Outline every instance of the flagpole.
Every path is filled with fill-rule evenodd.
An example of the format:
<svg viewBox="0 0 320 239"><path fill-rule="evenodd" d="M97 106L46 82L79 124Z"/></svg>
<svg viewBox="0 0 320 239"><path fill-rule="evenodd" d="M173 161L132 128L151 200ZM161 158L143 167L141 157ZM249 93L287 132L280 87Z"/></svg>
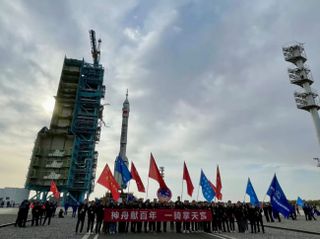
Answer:
<svg viewBox="0 0 320 239"><path fill-rule="evenodd" d="M262 208L263 208L266 196L267 196L267 193L266 193L263 199L262 203L263 204L259 206Z"/></svg>
<svg viewBox="0 0 320 239"><path fill-rule="evenodd" d="M265 199L266 198L268 191L264 195L263 201L262 201L264 205ZM271 185L272 182L272 180L268 189L269 190L269 189Z"/></svg>
<svg viewBox="0 0 320 239"><path fill-rule="evenodd" d="M181 196L181 200L182 202L183 194L183 178L182 181L182 185Z"/></svg>
<svg viewBox="0 0 320 239"><path fill-rule="evenodd" d="M274 177L272 178L269 188L268 186L268 190L265 195L263 199L263 203L264 202L270 187L272 183L274 178L276 175L276 173L274 173Z"/></svg>
<svg viewBox="0 0 320 239"><path fill-rule="evenodd" d="M267 193L266 193L263 199L263 203L264 202L267 195Z"/></svg>
<svg viewBox="0 0 320 239"><path fill-rule="evenodd" d="M183 165L183 172L182 183L181 196L181 200L182 202L183 194L183 187L184 173L184 169L185 169ZM185 166L185 161L184 164Z"/></svg>
<svg viewBox="0 0 320 239"><path fill-rule="evenodd" d="M246 193L248 185L250 178L248 176L248 179L246 189L244 195L243 203L244 202L245 202Z"/></svg>
<svg viewBox="0 0 320 239"><path fill-rule="evenodd" d="M148 176L147 185L147 189L145 201L148 197L148 193L149 187L149 178Z"/></svg>
<svg viewBox="0 0 320 239"><path fill-rule="evenodd" d="M200 184L198 185L197 196L197 200L198 202L199 192Z"/></svg>
<svg viewBox="0 0 320 239"><path fill-rule="evenodd" d="M127 192L129 195L130 182L129 180L128 185L128 192Z"/></svg>

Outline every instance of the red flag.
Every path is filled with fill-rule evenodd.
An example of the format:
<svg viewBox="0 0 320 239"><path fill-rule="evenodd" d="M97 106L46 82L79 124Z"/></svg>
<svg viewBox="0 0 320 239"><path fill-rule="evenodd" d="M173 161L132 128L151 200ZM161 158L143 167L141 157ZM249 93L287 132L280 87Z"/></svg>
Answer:
<svg viewBox="0 0 320 239"><path fill-rule="evenodd" d="M167 187L159 171L154 158L151 152L150 156L150 160L149 173L149 177L155 180L159 183L160 188L167 188Z"/></svg>
<svg viewBox="0 0 320 239"><path fill-rule="evenodd" d="M219 166L217 166L216 181L216 196L218 200L222 200L222 192L221 194L222 184L220 175Z"/></svg>
<svg viewBox="0 0 320 239"><path fill-rule="evenodd" d="M213 183L209 180L210 185L213 190L214 190L215 194L217 194L217 189Z"/></svg>
<svg viewBox="0 0 320 239"><path fill-rule="evenodd" d="M116 201L119 199L120 195L119 191L117 190L120 190L120 186L119 185L113 176L108 165L109 164L106 164L97 182L98 183L102 185L111 191L113 199Z"/></svg>
<svg viewBox="0 0 320 239"><path fill-rule="evenodd" d="M50 190L53 194L53 196L57 199L61 198L60 197L60 192L59 192L57 187L54 181L52 180L50 184Z"/></svg>
<svg viewBox="0 0 320 239"><path fill-rule="evenodd" d="M145 192L145 188L141 179L137 171L133 162L131 160L131 170L132 180L133 178L136 182L137 186L139 192Z"/></svg>
<svg viewBox="0 0 320 239"><path fill-rule="evenodd" d="M183 176L183 180L186 180L188 194L191 198L194 188L194 187L191 180L187 167L185 161L184 163Z"/></svg>

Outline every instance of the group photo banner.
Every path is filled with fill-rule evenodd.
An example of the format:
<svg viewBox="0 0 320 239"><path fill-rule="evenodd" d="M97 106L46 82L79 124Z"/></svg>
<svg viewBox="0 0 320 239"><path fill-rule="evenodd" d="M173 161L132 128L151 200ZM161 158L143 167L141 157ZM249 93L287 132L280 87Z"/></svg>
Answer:
<svg viewBox="0 0 320 239"><path fill-rule="evenodd" d="M104 221L109 222L133 222L156 221L172 221L179 222L188 221L193 222L212 221L212 214L209 209L205 210L177 209L112 209L106 208L104 212Z"/></svg>

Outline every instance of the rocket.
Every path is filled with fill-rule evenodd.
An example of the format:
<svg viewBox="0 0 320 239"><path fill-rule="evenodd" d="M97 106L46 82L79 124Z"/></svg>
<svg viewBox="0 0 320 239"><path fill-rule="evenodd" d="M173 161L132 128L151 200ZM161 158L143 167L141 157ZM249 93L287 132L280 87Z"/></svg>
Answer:
<svg viewBox="0 0 320 239"><path fill-rule="evenodd" d="M126 93L126 98L124 102L123 101L122 116L122 123L120 141L120 148L119 155L125 163L128 168L129 168L129 163L128 159L126 155L127 140L128 128L128 121L130 109L130 105L128 99L128 89ZM122 178L118 171L114 170L114 175L116 180L123 190L127 186L122 183ZM118 157L116 157L116 160L117 160ZM115 166L116 164L116 162L115 161Z"/></svg>

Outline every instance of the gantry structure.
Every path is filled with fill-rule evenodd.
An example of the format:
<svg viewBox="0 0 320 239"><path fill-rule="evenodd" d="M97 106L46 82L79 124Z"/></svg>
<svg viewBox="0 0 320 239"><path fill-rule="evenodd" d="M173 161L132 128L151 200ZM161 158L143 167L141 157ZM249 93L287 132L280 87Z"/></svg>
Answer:
<svg viewBox="0 0 320 239"><path fill-rule="evenodd" d="M99 63L100 57L100 48L101 40L96 41L95 31L89 30L93 63L89 63L82 60L67 58L65 57L63 65L57 93L55 97L55 104L49 128L43 127L38 133L35 142L30 162L25 188L36 191L36 197L43 200L47 198L50 188L50 184L52 180L56 183L58 190L62 193L64 201L72 203L80 202L89 197L90 193L93 191L98 157L98 153L95 149L96 144L99 143L102 123L103 107L101 101L105 94L105 86L103 85L104 67Z"/></svg>

